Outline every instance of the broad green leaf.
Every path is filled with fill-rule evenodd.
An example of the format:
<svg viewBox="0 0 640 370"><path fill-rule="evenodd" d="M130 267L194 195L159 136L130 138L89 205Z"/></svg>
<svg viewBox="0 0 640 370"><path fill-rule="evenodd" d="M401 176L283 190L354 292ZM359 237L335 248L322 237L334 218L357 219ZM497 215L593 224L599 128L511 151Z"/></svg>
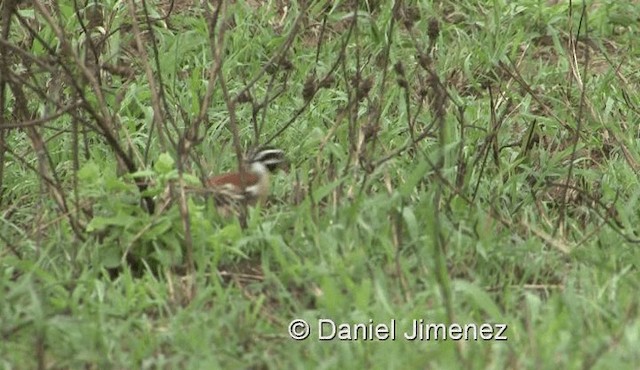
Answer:
<svg viewBox="0 0 640 370"><path fill-rule="evenodd" d="M402 211L402 215L406 225L412 241L416 241L419 236L419 229L417 220L415 215L412 209L408 207L404 207Z"/></svg>
<svg viewBox="0 0 640 370"><path fill-rule="evenodd" d="M155 222L155 224L146 232L144 236L145 240L152 240L165 233L170 230L173 224L172 220L167 217L163 217Z"/></svg>
<svg viewBox="0 0 640 370"><path fill-rule="evenodd" d="M106 245L104 246L100 246L99 254L100 258L100 262L104 268L114 268L119 266L121 261L122 255L122 251L117 246L111 245Z"/></svg>
<svg viewBox="0 0 640 370"><path fill-rule="evenodd" d="M503 317L503 315L500 309L493 299L491 298L487 292L476 285L462 280L456 280L453 285L455 290L463 293L475 303L476 307L489 315L493 320L498 321Z"/></svg>
<svg viewBox="0 0 640 370"><path fill-rule="evenodd" d="M167 153L166 152L161 154L160 155L154 165L154 169L160 174L165 174L169 172L174 169L175 160Z"/></svg>
<svg viewBox="0 0 640 370"><path fill-rule="evenodd" d="M122 214L114 217L94 217L88 225L87 227L87 231L92 232L98 230L103 230L110 226L115 226L126 227L131 225L135 223L138 219L134 217L127 215Z"/></svg>

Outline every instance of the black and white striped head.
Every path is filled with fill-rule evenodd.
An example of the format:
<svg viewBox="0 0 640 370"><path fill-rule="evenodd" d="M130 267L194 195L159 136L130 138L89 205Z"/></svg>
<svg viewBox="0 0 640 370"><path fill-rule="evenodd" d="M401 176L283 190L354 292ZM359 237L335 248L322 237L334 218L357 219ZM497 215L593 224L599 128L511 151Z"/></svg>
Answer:
<svg viewBox="0 0 640 370"><path fill-rule="evenodd" d="M250 152L247 159L247 162L251 170L258 173L272 172L286 165L287 161L283 150L271 147L262 147Z"/></svg>

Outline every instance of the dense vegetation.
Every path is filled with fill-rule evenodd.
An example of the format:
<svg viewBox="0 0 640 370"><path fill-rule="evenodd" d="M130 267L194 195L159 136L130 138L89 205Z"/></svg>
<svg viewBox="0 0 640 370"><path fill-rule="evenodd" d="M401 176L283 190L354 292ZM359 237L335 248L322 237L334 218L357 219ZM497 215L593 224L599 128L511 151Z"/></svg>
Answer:
<svg viewBox="0 0 640 370"><path fill-rule="evenodd" d="M195 1L138 2L109 0L97 3L4 0L1 4L0 78L0 366L4 368L168 368L536 368L635 368L640 361L638 209L640 157L639 31L640 8L635 1L397 1L213 1L205 5ZM273 176L270 202L235 218L220 217L210 198L183 189L199 186L202 177L238 168L238 159L247 148L268 144L286 150L291 168ZM406 340L401 334L420 318L426 323L506 325L505 340ZM365 326L397 322L397 340L318 340L318 319ZM311 324L311 337L302 341L291 340L287 327L296 318Z"/></svg>

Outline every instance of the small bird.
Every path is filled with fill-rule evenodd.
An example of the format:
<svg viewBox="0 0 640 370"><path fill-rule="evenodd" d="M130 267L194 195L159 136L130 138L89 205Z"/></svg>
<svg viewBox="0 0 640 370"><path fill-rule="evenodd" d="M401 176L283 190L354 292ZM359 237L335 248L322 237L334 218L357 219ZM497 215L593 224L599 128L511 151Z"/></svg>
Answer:
<svg viewBox="0 0 640 370"><path fill-rule="evenodd" d="M269 194L270 186L270 174L280 168L286 169L287 162L284 151L271 147L262 147L257 150L250 152L244 161L239 172L234 172L222 174L205 179L204 184L208 192L213 194L215 204L221 214L225 216L233 213L237 213L239 207L243 202L249 206L254 206L259 202L263 204Z"/></svg>

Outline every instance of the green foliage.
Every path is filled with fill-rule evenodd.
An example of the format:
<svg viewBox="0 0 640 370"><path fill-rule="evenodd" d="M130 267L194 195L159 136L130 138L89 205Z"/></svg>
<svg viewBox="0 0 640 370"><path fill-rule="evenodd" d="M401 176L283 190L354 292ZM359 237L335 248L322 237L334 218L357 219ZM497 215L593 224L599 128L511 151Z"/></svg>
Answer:
<svg viewBox="0 0 640 370"><path fill-rule="evenodd" d="M638 303L640 253L634 231L638 223L637 120L633 113L640 99L631 85L639 66L636 58L637 6L607 0L588 8L589 22L579 29L593 41L589 63L579 54L579 72L572 70L573 51L566 45L578 32L581 3L562 1L552 6L547 1L421 2L411 3L420 16L408 30L406 13L394 14L391 2L359 1L357 32L345 43L355 13L350 1L313 2L286 57L293 66L288 76L280 70L264 74L249 92L255 103L272 97L256 115L255 104L235 104L241 144L252 143L256 123L262 143L281 129L305 102L302 93L307 77L327 74L345 46L345 57L334 73L335 81L318 92L295 122L273 141L290 155L292 171L272 177L272 197L266 206L249 209L246 229L236 219L219 217L210 198L189 193L182 200L176 184L199 187L200 176L235 168L227 105L218 84L205 115L205 125L183 170L175 150L158 138L151 87L142 68L131 81L114 75L105 99L117 122L116 139L151 164L129 174L115 159L112 148L95 135L88 135L76 170L70 148L71 117L60 116L45 137L68 207L64 211L38 175L38 158L26 129L5 131L12 152L5 153L0 236L0 365L4 368L496 368L632 368L640 361ZM160 102L175 126L163 121L177 137L199 113L209 84L221 82L208 74L215 63L205 12L189 6L160 21L162 12L150 8L159 60L149 64L155 78L162 78L166 101ZM293 2L285 9L267 1L257 10L254 1L227 2L221 73L232 96L245 87L286 41L303 2ZM426 323L506 324L508 341L408 341L401 336L419 318ZM318 341L318 318L351 324L397 324L397 340ZM430 16L441 21L430 63L447 95L444 142L440 142L432 78L420 66L419 53L428 53ZM29 8L19 14L42 23L30 52L39 57L61 47L53 29ZM107 39L104 54L110 62L132 61L137 68L139 55L123 53L133 34L119 31ZM351 77L357 72L373 81L369 95L352 109L357 120L337 119L357 93ZM60 25L79 49L83 38L73 5L59 4ZM312 337L299 342L290 338L286 326L297 317L311 323ZM131 22L124 2L106 2L114 30ZM375 110L381 112L376 140L358 142L360 131ZM409 111L394 66L401 61L411 90ZM414 119L416 134L428 127L432 134L411 146L408 119ZM575 74L580 73L589 107L582 107ZM48 110L35 93L28 102L39 112ZM581 118L582 132L574 152L572 132ZM561 201L569 178L569 188L582 191ZM321 47L317 47L324 15L328 18ZM82 233L76 233L68 220L77 216ZM388 71L381 68L390 41ZM157 206L152 213L145 207L145 197ZM98 97L88 92L88 104L97 104ZM26 36L15 30L10 36L20 41ZM535 97L517 82L527 81ZM67 85L60 95L74 96ZM16 103L10 94L5 111ZM147 52L154 57L149 35ZM197 157L204 168L190 164Z"/></svg>

